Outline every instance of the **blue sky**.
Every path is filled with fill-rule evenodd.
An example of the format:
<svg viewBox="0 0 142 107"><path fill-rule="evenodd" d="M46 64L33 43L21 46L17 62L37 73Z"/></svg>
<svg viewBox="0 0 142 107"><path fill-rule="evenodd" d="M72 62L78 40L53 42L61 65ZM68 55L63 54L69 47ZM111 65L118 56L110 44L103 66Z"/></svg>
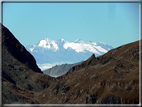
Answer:
<svg viewBox="0 0 142 107"><path fill-rule="evenodd" d="M114 48L125 44L139 40L139 3L3 3L3 25L7 27L21 43L25 46L34 44L38 44L39 40L46 38L49 38L53 40L58 40L62 38L70 42L73 41L78 38L83 40L84 41L103 42L108 44L114 47Z"/></svg>

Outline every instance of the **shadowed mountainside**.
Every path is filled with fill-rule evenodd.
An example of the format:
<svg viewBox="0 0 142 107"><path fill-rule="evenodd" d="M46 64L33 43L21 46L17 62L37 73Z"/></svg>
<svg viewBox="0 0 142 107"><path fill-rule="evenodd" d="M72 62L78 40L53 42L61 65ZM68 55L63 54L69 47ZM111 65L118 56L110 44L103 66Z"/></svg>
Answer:
<svg viewBox="0 0 142 107"><path fill-rule="evenodd" d="M34 57L27 51L26 50L13 35L7 28L2 25L1 24L2 38L2 103L6 104L7 103L12 103L16 102L21 103L40 103L39 99L33 98L35 92L38 92L48 87L50 83L48 82L53 79L54 79L47 75L44 75L41 71L36 64Z"/></svg>
<svg viewBox="0 0 142 107"><path fill-rule="evenodd" d="M24 64L30 68L35 72L43 73L41 71L36 64L36 62L33 56L26 50L24 46L22 46L19 42L12 34L7 28L2 26L2 40L3 52L7 49L8 52L15 58L20 62ZM4 54L5 54L5 53L2 53Z"/></svg>
<svg viewBox="0 0 142 107"><path fill-rule="evenodd" d="M32 55L28 53L25 49L12 34L8 29L2 26L2 81L2 100L3 104L15 103L16 102L20 103L43 104L111 104L109 103L118 104L139 104L139 54L141 54L139 50L139 41L124 45L120 47L111 50L105 54L99 57L97 57L93 54L89 59L85 61L80 64L73 67L65 74L57 78L54 78L42 73L40 69L38 68L34 59Z"/></svg>

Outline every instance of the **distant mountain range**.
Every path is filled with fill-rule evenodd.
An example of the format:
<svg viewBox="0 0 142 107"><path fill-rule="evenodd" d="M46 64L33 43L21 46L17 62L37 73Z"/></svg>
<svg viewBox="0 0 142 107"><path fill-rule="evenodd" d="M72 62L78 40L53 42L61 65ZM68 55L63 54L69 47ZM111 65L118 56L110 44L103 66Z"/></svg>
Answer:
<svg viewBox="0 0 142 107"><path fill-rule="evenodd" d="M30 106L34 106L28 104L92 104L99 104L99 106L103 106L106 104L111 104L114 106L116 106L112 104L133 104L132 106L137 106L141 105L141 89L140 79L141 63L141 57L138 57L142 54L139 47L142 47L138 41L121 46L111 50L103 55L96 57L94 53L86 60L81 63L74 66L65 74L56 78L50 76L46 74L43 74L36 64L36 62L34 58L25 48L14 36L7 28L1 25L0 27L0 31L2 35L2 78L2 92L0 96L2 96L2 102L1 107L4 104L27 104Z"/></svg>
<svg viewBox="0 0 142 107"><path fill-rule="evenodd" d="M51 63L59 62L70 63L74 63L86 60L86 59L93 54L94 52L95 56L99 56L107 52L111 49L113 49L113 47L107 44L100 42L94 43L96 42L87 42L80 40L82 39L77 39L72 42L69 42L63 39L62 39L55 41L48 38L46 38L44 39L39 41L39 43L35 45L30 45L25 48L35 57L35 58L38 64Z"/></svg>
<svg viewBox="0 0 142 107"><path fill-rule="evenodd" d="M56 65L51 68L44 70L43 71L44 74L47 74L53 77L57 77L62 75L68 72L70 69L71 68L74 66L79 64L83 62L78 62L80 63L69 64L65 63L67 64L57 65Z"/></svg>

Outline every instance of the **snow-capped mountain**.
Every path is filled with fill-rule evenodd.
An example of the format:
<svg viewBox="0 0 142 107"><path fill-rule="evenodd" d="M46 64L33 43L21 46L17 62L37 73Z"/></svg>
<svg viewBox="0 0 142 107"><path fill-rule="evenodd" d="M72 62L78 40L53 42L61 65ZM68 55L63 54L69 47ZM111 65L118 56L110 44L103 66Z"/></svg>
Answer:
<svg viewBox="0 0 142 107"><path fill-rule="evenodd" d="M87 42L80 40L82 39L77 39L72 42L69 42L63 39L62 39L55 41L48 38L46 38L44 39L39 41L39 43L35 45L30 45L26 47L29 52L34 56L38 64L48 63L63 62L67 63L68 62L73 62L71 63L79 62L83 60L86 60L93 53L97 56L99 56L105 53L111 49L113 48L113 47L109 45L102 42Z"/></svg>

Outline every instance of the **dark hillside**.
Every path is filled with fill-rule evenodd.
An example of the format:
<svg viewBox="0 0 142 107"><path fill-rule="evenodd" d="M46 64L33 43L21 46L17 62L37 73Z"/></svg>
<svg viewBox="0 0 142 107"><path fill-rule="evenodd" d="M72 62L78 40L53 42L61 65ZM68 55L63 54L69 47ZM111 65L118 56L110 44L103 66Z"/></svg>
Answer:
<svg viewBox="0 0 142 107"><path fill-rule="evenodd" d="M41 71L36 64L36 62L33 56L26 50L24 46L19 43L19 42L7 28L2 25L2 44L3 54L7 54L6 53L4 53L6 49L15 59L16 59L20 62L24 64L28 67L30 68L35 72L43 73Z"/></svg>
<svg viewBox="0 0 142 107"><path fill-rule="evenodd" d="M111 50L105 54L99 57L95 57L95 55L93 55L87 60L73 67L65 74L57 78L54 78L42 73L40 69L37 66L35 60L31 54L25 50L25 49L12 34L8 29L3 26L1 27L2 35L2 100L3 104L19 103L42 104L138 104L139 102L139 56L141 53L139 50L139 41L133 42Z"/></svg>
<svg viewBox="0 0 142 107"><path fill-rule="evenodd" d="M57 102L64 103L82 103L99 104L97 103L104 104L108 103L107 104L111 103L116 104L128 104L139 103L139 54L141 54L139 50L139 41L138 41L128 44L122 46L109 51L109 52L97 58L93 55L87 60L80 64L75 66L69 70L66 74L57 78L64 82L64 88L62 88L64 96L61 96L61 100Z"/></svg>
<svg viewBox="0 0 142 107"><path fill-rule="evenodd" d="M8 29L3 26L1 26L2 36L2 101L4 104L9 103L7 104L16 102L21 103L40 103L40 101L38 99L34 98L34 94L35 92L39 92L46 88L50 85L49 81L55 80L49 76L43 74L36 64L34 57L27 51L25 49L19 42L12 34Z"/></svg>
<svg viewBox="0 0 142 107"><path fill-rule="evenodd" d="M42 103L53 104L138 104L139 102L139 54L142 54L139 50L139 41L137 41L132 43L128 44L122 46L109 51L109 52L99 57L95 57L95 55L92 55L89 59L85 61L80 64L73 67L65 74L64 75L57 78L55 79L58 81L57 84L52 87L52 91L46 90L43 91L39 93L38 98Z"/></svg>

